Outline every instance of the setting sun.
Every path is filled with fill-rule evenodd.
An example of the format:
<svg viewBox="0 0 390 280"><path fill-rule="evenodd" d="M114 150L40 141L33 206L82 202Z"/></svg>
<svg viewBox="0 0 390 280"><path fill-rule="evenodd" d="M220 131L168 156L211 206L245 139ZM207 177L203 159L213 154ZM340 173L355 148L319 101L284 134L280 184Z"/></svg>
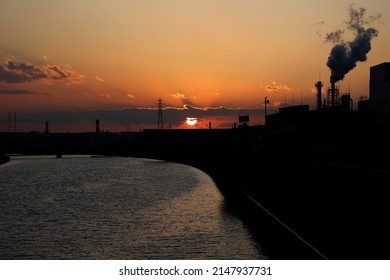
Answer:
<svg viewBox="0 0 390 280"><path fill-rule="evenodd" d="M187 117L186 119L186 123L191 126L195 125L197 122L197 118L191 117Z"/></svg>

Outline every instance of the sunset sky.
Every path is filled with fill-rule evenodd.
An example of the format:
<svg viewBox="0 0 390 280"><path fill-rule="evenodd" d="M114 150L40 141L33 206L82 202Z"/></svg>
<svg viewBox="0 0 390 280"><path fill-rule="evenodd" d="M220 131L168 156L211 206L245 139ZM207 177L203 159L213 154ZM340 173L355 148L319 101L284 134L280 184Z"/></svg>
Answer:
<svg viewBox="0 0 390 280"><path fill-rule="evenodd" d="M214 127L231 127L240 114L248 114L252 125L263 123L264 97L268 97L270 103L267 110L270 114L285 105L309 104L311 109L315 108L314 83L320 79L325 83L324 92L330 84L330 70L326 64L332 48L336 43L353 41L355 34L347 25L351 8L358 12L361 7L366 10L361 22L365 29L374 28L378 31L372 39L366 61L358 63L338 84L341 92L350 92L355 103L361 96L369 96L369 67L389 61L390 33L389 22L390 0L349 1L339 0L316 1L310 0L285 1L239 0L65 0L0 0L0 131L8 131L8 119L16 114L18 129L44 131L44 121L49 121L52 131L94 131L94 119L99 118L103 129L114 131L157 127L157 106L160 96L164 102L164 126L185 127L185 117L197 117L199 121L196 127L207 127L210 121ZM342 34L337 42L329 39L329 34Z"/></svg>

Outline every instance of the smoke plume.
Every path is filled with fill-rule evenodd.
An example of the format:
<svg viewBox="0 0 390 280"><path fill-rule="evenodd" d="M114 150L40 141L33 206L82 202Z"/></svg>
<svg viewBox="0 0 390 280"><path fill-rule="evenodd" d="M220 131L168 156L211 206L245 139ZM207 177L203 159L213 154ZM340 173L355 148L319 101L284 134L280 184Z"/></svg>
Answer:
<svg viewBox="0 0 390 280"><path fill-rule="evenodd" d="M326 64L330 68L331 72L330 81L332 84L344 79L345 75L351 70L356 67L357 62L363 62L367 60L367 54L371 49L371 39L378 36L378 30L372 27L365 28L365 26L380 18L380 13L375 16L370 16L367 20L365 16L366 12L365 8L354 9L351 5L349 8L349 19L347 22L347 28L354 34L354 39L349 42L344 42L341 35L345 32L343 30L339 30L327 34L325 40L327 42L335 43L335 44L331 51Z"/></svg>

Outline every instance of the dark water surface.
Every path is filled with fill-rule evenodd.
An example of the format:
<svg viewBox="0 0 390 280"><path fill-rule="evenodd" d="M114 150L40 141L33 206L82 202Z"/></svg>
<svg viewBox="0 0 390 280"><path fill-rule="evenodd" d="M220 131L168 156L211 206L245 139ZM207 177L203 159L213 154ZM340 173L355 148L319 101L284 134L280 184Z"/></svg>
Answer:
<svg viewBox="0 0 390 280"><path fill-rule="evenodd" d="M10 162L0 166L0 259L251 259L268 259L237 215L225 203L223 197L210 177L198 169L180 164L156 160L114 157L67 156L57 160L54 156L38 156L22 157L11 157Z"/></svg>

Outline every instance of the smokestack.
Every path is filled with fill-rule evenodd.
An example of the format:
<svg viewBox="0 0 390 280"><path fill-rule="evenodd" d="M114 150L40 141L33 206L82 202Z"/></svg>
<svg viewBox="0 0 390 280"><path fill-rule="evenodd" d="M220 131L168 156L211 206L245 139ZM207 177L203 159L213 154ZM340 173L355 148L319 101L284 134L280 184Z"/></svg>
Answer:
<svg viewBox="0 0 390 280"><path fill-rule="evenodd" d="M96 133L100 133L100 123L99 119L96 119Z"/></svg>
<svg viewBox="0 0 390 280"><path fill-rule="evenodd" d="M318 81L315 85L317 89L317 108L318 110L322 108L322 89L323 85L321 81Z"/></svg>
<svg viewBox="0 0 390 280"><path fill-rule="evenodd" d="M48 121L45 121L45 129L44 133L47 134L49 133L49 125Z"/></svg>
<svg viewBox="0 0 390 280"><path fill-rule="evenodd" d="M331 106L332 108L335 107L335 83L331 83Z"/></svg>

